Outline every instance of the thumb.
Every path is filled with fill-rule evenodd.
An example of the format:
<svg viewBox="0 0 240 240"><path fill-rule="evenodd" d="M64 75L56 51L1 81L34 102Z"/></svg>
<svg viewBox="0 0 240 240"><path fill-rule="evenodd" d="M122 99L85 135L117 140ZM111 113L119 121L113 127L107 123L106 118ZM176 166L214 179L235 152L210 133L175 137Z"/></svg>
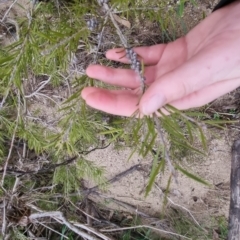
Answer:
<svg viewBox="0 0 240 240"><path fill-rule="evenodd" d="M193 57L179 67L170 72L169 72L162 76L156 77L156 79L145 92L140 101L139 106L140 111L145 115L149 115L153 113L159 109L166 104L184 97L199 90L220 80L226 80L230 77L227 71L228 67L226 63L219 58L219 54L215 54L217 53L211 49L211 51L205 51Z"/></svg>

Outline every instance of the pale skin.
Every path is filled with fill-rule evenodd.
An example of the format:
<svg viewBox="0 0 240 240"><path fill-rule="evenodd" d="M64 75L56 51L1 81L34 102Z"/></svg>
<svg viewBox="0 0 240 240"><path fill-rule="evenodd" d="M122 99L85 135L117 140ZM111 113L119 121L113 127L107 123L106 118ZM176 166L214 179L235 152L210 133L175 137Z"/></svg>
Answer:
<svg viewBox="0 0 240 240"><path fill-rule="evenodd" d="M144 115L150 115L166 104L170 104L181 110L193 108L202 106L235 89L240 86L240 0L214 12L194 28L184 37L180 38L173 42L166 44L161 44L148 47L142 47L134 48L135 52L140 55L144 62L144 74L146 78L147 89L140 99L140 91L138 91L140 84L137 73L130 69L116 69L98 65L92 65L87 68L86 72L89 77L105 82L112 85L123 87L124 89L115 91L93 87L85 87L82 92L82 97L88 105L94 108L111 114L125 116L130 116L138 109ZM118 49L113 49L106 52L106 57L111 60L126 63L130 63L126 57L120 58L125 54Z"/></svg>

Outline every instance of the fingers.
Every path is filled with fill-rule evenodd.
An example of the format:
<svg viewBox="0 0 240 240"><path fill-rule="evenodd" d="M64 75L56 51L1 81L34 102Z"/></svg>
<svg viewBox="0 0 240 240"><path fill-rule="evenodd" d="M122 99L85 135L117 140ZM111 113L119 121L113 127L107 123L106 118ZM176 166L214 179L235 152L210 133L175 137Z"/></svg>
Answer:
<svg viewBox="0 0 240 240"><path fill-rule="evenodd" d="M159 77L157 75L157 80L153 82L141 99L139 106L140 110L144 115L148 115L154 112L161 107L166 104L183 98L201 89L220 81L235 78L233 77L237 75L236 71L232 71L233 66L230 61L226 62L222 56L228 54L224 49L224 45L218 45L214 44L217 46L212 45L207 48L190 59L179 67L172 71L164 75ZM233 75L229 75L230 72Z"/></svg>
<svg viewBox="0 0 240 240"><path fill-rule="evenodd" d="M123 116L131 116L138 108L139 96L132 91L123 90L117 91L113 91L91 87L86 87L82 92L82 97L86 102L90 106L94 108L111 114ZM183 110L202 106L231 91L235 89L240 86L240 78L236 79L228 80L216 83L194 93L192 93L185 97L169 103L180 110Z"/></svg>
<svg viewBox="0 0 240 240"><path fill-rule="evenodd" d="M87 68L86 73L89 77L97 79L109 84L128 88L135 88L139 87L140 84L139 75L132 70L130 69L116 69L108 67L97 65L92 65ZM146 84L148 84L152 82L155 78L155 66L149 66L144 69L144 75L146 78Z"/></svg>
<svg viewBox="0 0 240 240"><path fill-rule="evenodd" d="M157 64L163 53L166 46L166 44L160 44L156 45L148 47L138 47L134 48L134 50L139 56L139 60L143 60L144 64L149 65L153 65ZM106 56L108 59L124 63L129 63L129 59L125 56L126 54L125 49L123 48L115 48L117 49L112 49L107 51Z"/></svg>
<svg viewBox="0 0 240 240"><path fill-rule="evenodd" d="M144 65L155 65L161 62L161 65L171 66L175 67L181 64L183 60L187 59L187 48L185 39L184 37L176 40L167 44L161 44L150 46L138 47L134 48L134 50L139 56L139 61L143 60ZM115 48L117 49L112 49L107 51L106 56L108 59L124 63L130 63L128 58L126 57L126 53L124 48Z"/></svg>
<svg viewBox="0 0 240 240"><path fill-rule="evenodd" d="M161 57L162 53L163 53L166 46L165 44L158 44L160 45L156 45L148 47L140 47L134 48L134 50L139 56L139 60L143 60L144 64L149 65L153 65L157 64L157 63ZM106 56L108 59L124 63L129 63L129 59L125 56L126 54L125 49L123 48L115 48L117 49L112 49L108 51L107 50Z"/></svg>
<svg viewBox="0 0 240 240"><path fill-rule="evenodd" d="M138 108L138 102L139 100L138 95L134 94L134 92L130 90L118 90L120 91L112 90L107 90L98 88L88 87L82 90L82 97L86 102L88 105L96 109L112 114L122 116L132 116L132 115Z"/></svg>
<svg viewBox="0 0 240 240"><path fill-rule="evenodd" d="M146 79L146 84L149 84L156 80L156 76L158 73L158 76L163 75L167 72L171 71L180 65L186 60L187 56L187 47L185 43L185 39L182 38L166 45L157 45L149 47L141 47L133 49L138 53L142 54L144 62L149 66L144 67L144 75ZM98 65L92 65L87 68L86 72L89 77L97 79L113 85L115 85L130 88L135 88L139 86L139 77L133 70L127 69L115 69ZM112 49L107 52L107 57L110 59L127 63L128 61L126 57L121 59L119 58L126 53L118 51L121 49Z"/></svg>

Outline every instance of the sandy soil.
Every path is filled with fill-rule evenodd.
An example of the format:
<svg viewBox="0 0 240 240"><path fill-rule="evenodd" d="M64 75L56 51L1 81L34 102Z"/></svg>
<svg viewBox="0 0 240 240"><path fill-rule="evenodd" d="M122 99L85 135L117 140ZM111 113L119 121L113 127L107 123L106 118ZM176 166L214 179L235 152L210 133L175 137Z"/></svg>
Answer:
<svg viewBox="0 0 240 240"><path fill-rule="evenodd" d="M229 185L231 158L231 147L233 139L229 135L229 131L223 131L208 141L209 147L207 157L198 156L188 160L182 159L184 166L187 170L198 175L210 183L212 187L208 187L192 180L181 174L178 175L178 185L173 180L170 188L169 199L169 204L176 205L176 204L191 210L195 217L201 221L209 219L213 216L228 216L229 200ZM96 164L105 168L107 178L110 179L120 173L138 164L142 165L133 172L109 186L105 193L104 202L106 198L113 198L124 202L134 207L136 212L140 210L152 216L158 216L162 210L164 196L163 192L166 188L169 175L169 171L164 174L159 174L157 178L156 184L149 195L145 199L145 188L148 181L150 167L152 159L150 158L143 159L135 154L129 161L128 158L132 149L116 150L111 146L104 150L96 151L87 156L91 160ZM120 207L120 209L128 211L134 209L125 204L125 207Z"/></svg>
<svg viewBox="0 0 240 240"><path fill-rule="evenodd" d="M10 44L16 40L18 36L18 25L16 21L14 20L17 18L26 17L31 5L31 2L28 0L23 0L17 1L14 5L12 1L6 0L0 0L0 17L1 21L0 28L0 45L5 46Z"/></svg>

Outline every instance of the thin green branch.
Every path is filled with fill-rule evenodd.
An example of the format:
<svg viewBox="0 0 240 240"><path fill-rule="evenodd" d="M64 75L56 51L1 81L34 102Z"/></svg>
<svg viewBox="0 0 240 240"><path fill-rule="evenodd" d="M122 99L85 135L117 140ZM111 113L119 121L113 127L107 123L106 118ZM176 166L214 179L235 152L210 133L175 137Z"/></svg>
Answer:
<svg viewBox="0 0 240 240"><path fill-rule="evenodd" d="M174 167L173 166L172 162L170 158L170 155L168 151L167 145L165 141L163 131L162 133L162 128L160 122L160 121L155 113L153 115L154 121L156 125L156 128L162 142L164 149L165 158L164 158L167 162L169 169L174 178L176 183L178 183L176 171Z"/></svg>

